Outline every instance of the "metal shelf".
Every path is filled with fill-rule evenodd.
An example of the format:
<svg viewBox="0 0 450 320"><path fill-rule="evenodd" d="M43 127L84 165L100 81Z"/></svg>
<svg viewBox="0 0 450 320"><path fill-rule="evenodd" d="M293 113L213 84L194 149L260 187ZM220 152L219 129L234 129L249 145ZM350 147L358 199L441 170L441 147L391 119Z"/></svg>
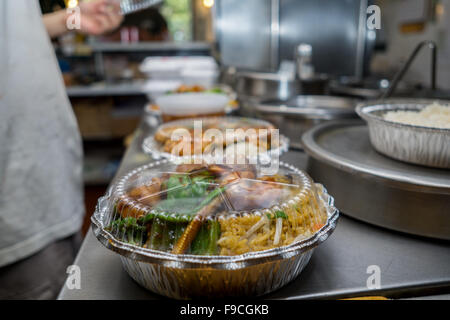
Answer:
<svg viewBox="0 0 450 320"><path fill-rule="evenodd" d="M127 52L170 51L196 51L201 50L208 51L211 49L211 45L206 42L144 42L132 43L110 42L93 42L89 44L93 52L100 52L104 53L111 52Z"/></svg>
<svg viewBox="0 0 450 320"><path fill-rule="evenodd" d="M83 86L71 86L66 88L66 92L70 98L81 97L115 96L136 95L145 95L144 85L144 81L137 81L132 83L114 84L106 84L102 83Z"/></svg>

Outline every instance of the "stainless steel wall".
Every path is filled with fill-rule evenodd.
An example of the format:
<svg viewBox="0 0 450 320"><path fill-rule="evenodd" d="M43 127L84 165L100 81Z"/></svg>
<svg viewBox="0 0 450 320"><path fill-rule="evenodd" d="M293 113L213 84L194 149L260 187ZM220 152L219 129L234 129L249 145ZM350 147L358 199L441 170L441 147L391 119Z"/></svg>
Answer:
<svg viewBox="0 0 450 320"><path fill-rule="evenodd" d="M337 75L358 76L362 74L364 50L366 34L366 16L367 0L222 0L216 0L215 22L216 32L216 39L223 64L241 68L262 71L277 70L281 60L293 60L294 47L301 42L310 43L313 47L313 62L317 71Z"/></svg>
<svg viewBox="0 0 450 320"><path fill-rule="evenodd" d="M227 65L252 69L271 69L271 63L271 4L271 0L225 0L216 2L216 17L215 21L216 29L216 40L218 40L218 49L220 53L222 62Z"/></svg>

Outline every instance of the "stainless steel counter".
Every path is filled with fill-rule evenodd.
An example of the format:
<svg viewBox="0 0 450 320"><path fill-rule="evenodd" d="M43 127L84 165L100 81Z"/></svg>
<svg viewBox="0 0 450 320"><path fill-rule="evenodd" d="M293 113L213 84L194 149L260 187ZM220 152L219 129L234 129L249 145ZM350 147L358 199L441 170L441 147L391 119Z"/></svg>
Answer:
<svg viewBox="0 0 450 320"><path fill-rule="evenodd" d="M450 293L450 242L432 240L415 237L369 225L342 215L335 231L325 243L316 249L308 265L298 278L285 287L264 297L274 299L327 298L336 298L367 295L384 295L395 298L415 297L446 294ZM70 289L65 286L60 293L59 299L156 299L161 297L142 288L130 278L122 268L119 256L103 247L90 231L86 237L74 263L80 267L81 289ZM150 157L142 153L141 148L142 139L153 130L143 121L124 157L117 176L121 176L130 169L151 161ZM300 168L306 168L307 156L302 152L291 151L282 156L282 160L294 164ZM367 273L369 266L379 266L381 289L367 289L367 282L372 273Z"/></svg>

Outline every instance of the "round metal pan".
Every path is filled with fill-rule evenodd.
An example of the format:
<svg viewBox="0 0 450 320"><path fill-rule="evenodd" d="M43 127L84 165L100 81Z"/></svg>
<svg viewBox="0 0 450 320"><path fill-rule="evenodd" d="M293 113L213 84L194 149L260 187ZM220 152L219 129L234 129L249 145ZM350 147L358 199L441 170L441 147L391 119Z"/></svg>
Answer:
<svg viewBox="0 0 450 320"><path fill-rule="evenodd" d="M450 240L450 171L408 164L391 159L380 154L373 149L370 143L368 129L361 120L342 120L322 124L310 130L303 135L302 139L305 150L309 156L307 170L314 180L327 185L328 190L335 196L336 202L344 213L355 218L380 226L395 230L417 235L441 239Z"/></svg>
<svg viewBox="0 0 450 320"><path fill-rule="evenodd" d="M242 108L247 108L252 113L272 123L279 128L281 133L287 136L290 140L290 146L298 148L303 148L300 137L306 131L316 125L325 121L337 119L346 119L357 118L355 111L355 107L360 100L350 98L331 96L305 95L299 95L286 102L279 100L268 100L258 103L248 104L244 104Z"/></svg>
<svg viewBox="0 0 450 320"><path fill-rule="evenodd" d="M255 99L259 101L266 99L275 99L286 100L299 93L298 82L293 78L273 73L242 72L237 75L236 86L236 92L240 100Z"/></svg>
<svg viewBox="0 0 450 320"><path fill-rule="evenodd" d="M202 256L187 254L175 254L144 248L120 241L108 231L108 195L99 199L96 210L91 219L93 231L99 241L107 248L119 254L124 267L128 274L142 286L154 292L168 297L180 299L199 298L212 298L236 296L243 296L247 297L263 295L279 288L296 278L309 261L314 249L328 238L335 229L339 215L339 211L334 205L334 201L322 185L315 184L320 192L319 197L327 211L328 220L323 227L310 237L282 247L232 256ZM280 166L284 166L300 173L299 169L280 161ZM158 161L147 165L159 165Z"/></svg>
<svg viewBox="0 0 450 320"><path fill-rule="evenodd" d="M386 91L390 84L390 82L388 79L376 78L367 78L362 80L360 79L341 79L341 81L330 81L330 93L333 94L342 96L353 97L363 99L377 99ZM399 96L406 96L410 95L414 91L413 87L403 82L399 82L397 86L396 95Z"/></svg>
<svg viewBox="0 0 450 320"><path fill-rule="evenodd" d="M392 158L405 162L433 167L450 169L450 129L426 127L400 123L384 120L383 115L390 111L413 111L417 112L423 109L437 100L416 99L392 99L375 102L371 102L359 105L356 110L359 116L365 120L368 124L371 143L377 151ZM449 101L438 101L441 105L450 106Z"/></svg>

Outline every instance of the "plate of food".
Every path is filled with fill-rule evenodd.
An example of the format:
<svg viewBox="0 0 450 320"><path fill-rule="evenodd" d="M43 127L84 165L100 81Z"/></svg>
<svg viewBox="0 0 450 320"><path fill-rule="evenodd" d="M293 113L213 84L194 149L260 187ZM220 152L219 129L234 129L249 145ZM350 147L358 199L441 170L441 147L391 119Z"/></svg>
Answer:
<svg viewBox="0 0 450 320"><path fill-rule="evenodd" d="M209 157L234 159L239 161L243 160L267 161L274 157L278 157L289 149L289 139L279 133L277 129L270 123L266 121L252 118L229 116L231 117L212 117L185 119L169 122L158 127L154 134L144 139L142 146L143 150L155 159L166 158L176 161L181 161L186 158L193 157Z"/></svg>
<svg viewBox="0 0 450 320"><path fill-rule="evenodd" d="M410 163L439 168L450 168L450 102L442 100L412 99L392 99L383 101L374 102L358 105L356 110L359 116L368 123L370 139L373 146L378 152L395 159Z"/></svg>
<svg viewBox="0 0 450 320"><path fill-rule="evenodd" d="M238 105L236 99L236 95L231 88L225 85L219 85L208 88L200 85L179 85L176 89L168 91L154 99L154 103L148 104L145 109L146 113L150 115L156 115L160 117L163 122L167 122L180 119L208 116L222 116L230 113L238 109Z"/></svg>
<svg viewBox="0 0 450 320"><path fill-rule="evenodd" d="M228 165L184 163L177 165L167 160L161 160L136 168L117 181L100 200L92 219L94 232L99 241L109 249L119 254L124 267L128 274L142 286L159 294L174 298L257 296L276 290L295 278L307 264L315 247L327 239L336 226L339 212L334 206L333 199L322 185L314 183L306 173L286 163L281 163L276 174L267 175L255 165Z"/></svg>

